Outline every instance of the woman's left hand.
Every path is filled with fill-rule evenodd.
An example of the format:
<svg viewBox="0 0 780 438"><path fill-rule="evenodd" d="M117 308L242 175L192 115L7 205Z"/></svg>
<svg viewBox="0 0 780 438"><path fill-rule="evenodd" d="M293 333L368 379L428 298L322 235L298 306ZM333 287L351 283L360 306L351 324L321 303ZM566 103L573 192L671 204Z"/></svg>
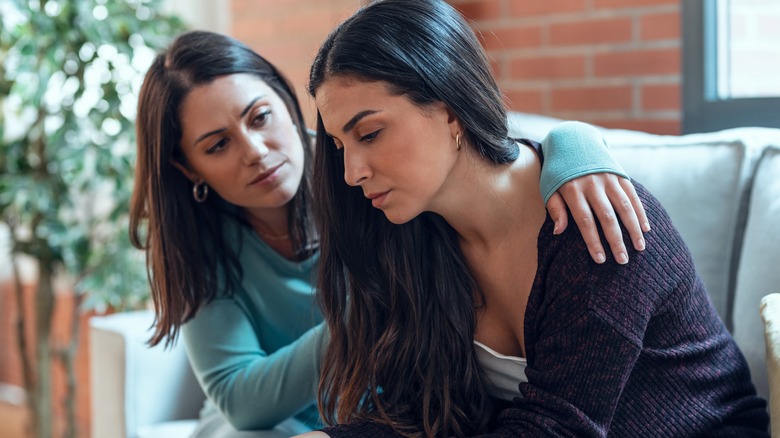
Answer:
<svg viewBox="0 0 780 438"><path fill-rule="evenodd" d="M616 261L620 264L628 263L628 256L620 227L620 221L627 228L635 250L641 251L645 249L643 234L651 229L642 204L631 182L627 179L611 173L597 173L576 178L564 184L547 202L547 209L555 223L554 234L559 234L565 230L568 225L567 206L578 226L592 258L598 263L602 263L606 260L605 253L592 212L595 212Z"/></svg>

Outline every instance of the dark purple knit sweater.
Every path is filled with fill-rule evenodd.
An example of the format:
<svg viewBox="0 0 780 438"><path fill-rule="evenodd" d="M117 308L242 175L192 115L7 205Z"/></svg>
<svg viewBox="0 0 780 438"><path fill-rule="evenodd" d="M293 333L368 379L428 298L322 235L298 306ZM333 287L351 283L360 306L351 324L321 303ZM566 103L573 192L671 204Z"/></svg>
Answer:
<svg viewBox="0 0 780 438"><path fill-rule="evenodd" d="M654 229L646 234L647 249L641 253L630 250L631 262L620 266L611 259L600 266L593 262L577 230L571 226L561 235L553 236L553 223L549 217L541 229L538 242L538 268L526 311L524 327L528 383L518 384L523 397L515 398L514 405L499 414L495 429L485 436L506 437L558 436L563 437L691 437L695 436L740 437L767 437L768 419L765 401L757 397L746 362L712 306L704 286L696 272L689 252L661 205L641 185L635 184ZM389 427L366 422L324 428L331 437L368 437L397 436Z"/></svg>

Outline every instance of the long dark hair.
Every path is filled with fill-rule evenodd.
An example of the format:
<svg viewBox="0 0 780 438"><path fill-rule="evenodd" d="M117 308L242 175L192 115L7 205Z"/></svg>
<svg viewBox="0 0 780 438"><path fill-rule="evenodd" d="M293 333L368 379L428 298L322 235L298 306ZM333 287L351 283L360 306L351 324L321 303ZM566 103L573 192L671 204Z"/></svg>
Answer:
<svg viewBox="0 0 780 438"><path fill-rule="evenodd" d="M187 163L180 147L181 136L180 111L182 103L193 88L210 83L219 77L241 73L251 74L263 80L284 102L304 146L304 171L300 187L288 206L288 225L293 246L302 257L309 247L307 231L311 229L309 206L311 195L312 153L302 114L294 91L286 78L271 63L242 43L230 37L210 32L195 31L181 34L165 52L158 55L147 72L140 92L136 125L137 137L137 162L133 194L130 211L130 237L135 246L146 251L148 271L156 315L154 333L150 341L152 346L166 339L166 345L174 341L182 324L192 318L201 306L209 301L221 290L230 293L236 288L242 272L235 252L230 249L233 237L226 235L223 223L227 215L238 216L238 207L229 203L212 191L204 203L196 203L192 195L192 184L171 162Z"/></svg>
<svg viewBox="0 0 780 438"><path fill-rule="evenodd" d="M318 113L315 165L315 201L320 237L319 299L331 332L331 340L325 355L318 399L325 421L332 424L367 419L391 425L397 432L409 436L467 435L485 430L492 407L472 348L476 325L475 310L483 301L461 252L456 231L437 214L425 213L403 225L393 225L363 197L362 190L345 185L343 157L325 131ZM313 97L324 82L336 76L385 83L390 93L405 96L420 107L442 101L458 118L468 143L486 160L498 164L513 162L520 153L515 143L507 139L506 110L484 53L474 33L460 15L443 0L387 0L373 3L354 14L331 33L318 52L311 70L309 92Z"/></svg>

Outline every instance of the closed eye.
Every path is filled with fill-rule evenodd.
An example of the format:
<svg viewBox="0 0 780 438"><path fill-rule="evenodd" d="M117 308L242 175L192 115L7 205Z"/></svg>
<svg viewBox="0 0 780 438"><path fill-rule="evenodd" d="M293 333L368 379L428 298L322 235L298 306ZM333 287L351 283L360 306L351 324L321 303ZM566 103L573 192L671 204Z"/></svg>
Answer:
<svg viewBox="0 0 780 438"><path fill-rule="evenodd" d="M376 137L380 134L381 130L382 129L378 130L363 136L359 138L361 142L367 142L369 143L376 139Z"/></svg>

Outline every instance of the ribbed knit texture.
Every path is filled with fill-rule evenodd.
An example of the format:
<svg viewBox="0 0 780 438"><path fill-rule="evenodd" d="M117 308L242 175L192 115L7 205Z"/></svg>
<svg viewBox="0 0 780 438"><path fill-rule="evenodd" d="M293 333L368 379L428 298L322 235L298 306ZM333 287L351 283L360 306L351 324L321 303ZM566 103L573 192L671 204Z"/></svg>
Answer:
<svg viewBox="0 0 780 438"><path fill-rule="evenodd" d="M743 356L713 308L701 279L696 274L690 253L662 207L641 185L635 183L653 229L645 235L647 249L642 252L629 251L630 263L619 266L611 257L601 266L592 261L577 229L570 226L561 236L552 235L554 225L549 216L539 234L538 269L525 314L524 334L528 365L525 371L529 382L518 384L523 397L515 398L514 406L499 413L495 429L485 436L504 437L522 436L585 437L690 437L702 435L724 437L767 437L768 419L765 401L757 397ZM359 423L323 429L332 437L370 437L397 436L390 428L372 423ZM631 241L625 231L623 241Z"/></svg>

